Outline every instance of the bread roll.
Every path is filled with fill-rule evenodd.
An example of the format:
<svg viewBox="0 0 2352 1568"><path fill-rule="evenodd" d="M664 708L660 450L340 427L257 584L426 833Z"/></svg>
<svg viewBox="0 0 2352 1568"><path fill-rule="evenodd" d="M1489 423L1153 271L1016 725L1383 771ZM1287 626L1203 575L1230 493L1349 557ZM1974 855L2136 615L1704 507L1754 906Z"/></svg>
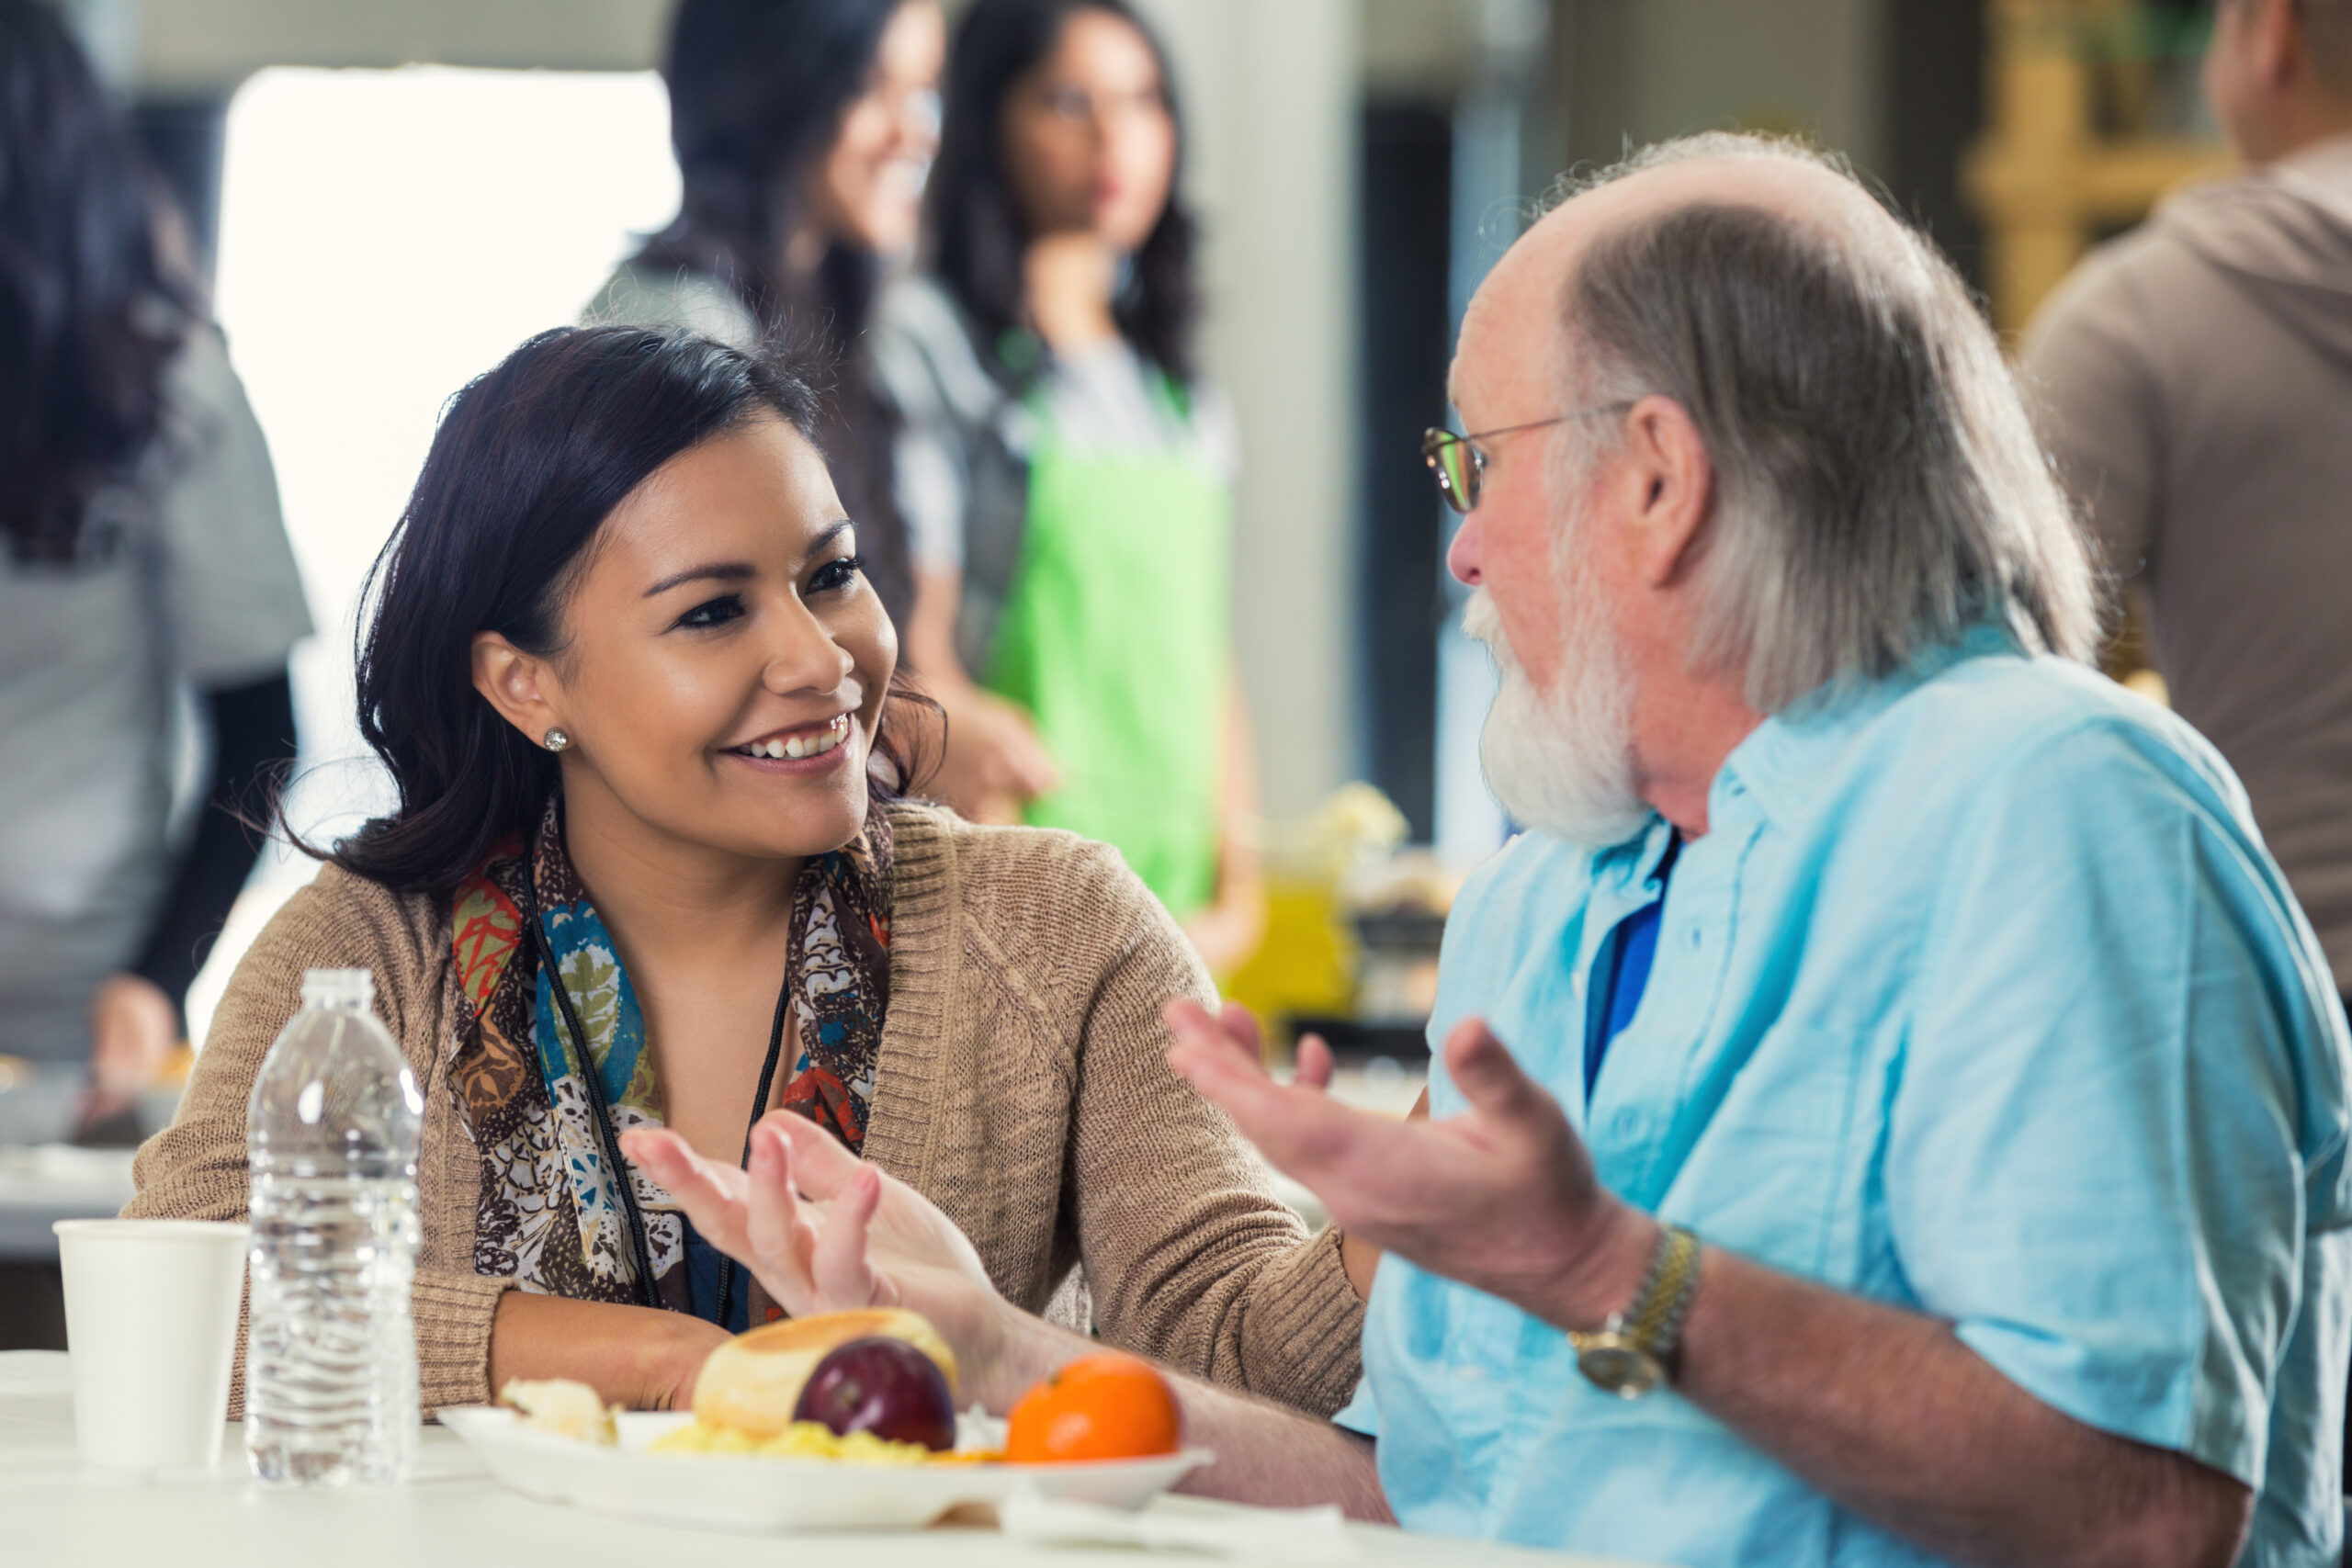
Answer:
<svg viewBox="0 0 2352 1568"><path fill-rule="evenodd" d="M537 1381L510 1379L500 1392L497 1404L521 1411L526 1427L604 1446L614 1446L617 1441L614 1416L619 1406L606 1406L592 1386L578 1382L560 1379Z"/></svg>
<svg viewBox="0 0 2352 1568"><path fill-rule="evenodd" d="M902 1339L929 1356L940 1368L952 1393L956 1387L956 1367L953 1352L923 1316L899 1308L872 1308L787 1319L752 1329L720 1345L705 1361L693 1393L693 1410L699 1421L759 1438L774 1437L790 1425L804 1384L825 1356L842 1344L872 1336Z"/></svg>

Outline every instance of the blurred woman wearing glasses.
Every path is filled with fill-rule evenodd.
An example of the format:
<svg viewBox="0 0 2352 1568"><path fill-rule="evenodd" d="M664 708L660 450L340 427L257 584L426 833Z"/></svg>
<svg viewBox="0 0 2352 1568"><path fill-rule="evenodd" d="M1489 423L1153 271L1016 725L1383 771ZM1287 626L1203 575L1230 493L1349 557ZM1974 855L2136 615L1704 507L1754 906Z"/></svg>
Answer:
<svg viewBox="0 0 2352 1568"><path fill-rule="evenodd" d="M842 500L856 521L868 576L894 621L903 623L913 598L905 531L893 504L891 408L872 392L862 341L882 273L913 249L924 176L938 145L938 84L946 31L936 0L683 0L674 15L663 70L684 189L678 218L617 272L584 314L588 321L690 329L741 348L778 335L833 364L823 440Z"/></svg>
<svg viewBox="0 0 2352 1568"><path fill-rule="evenodd" d="M928 194L933 276L894 286L879 310L874 363L899 416L899 497L916 548L917 605L905 632L910 656L951 716L939 791L970 817L1060 826L1111 843L1181 920L1213 969L1230 970L1254 951L1262 923L1261 878L1243 825L1256 813L1255 770L1229 651L1228 543L1235 446L1228 410L1197 367L1193 225L1175 194L1182 139L1164 51L1124 0L978 0L960 22L949 57L942 152Z"/></svg>

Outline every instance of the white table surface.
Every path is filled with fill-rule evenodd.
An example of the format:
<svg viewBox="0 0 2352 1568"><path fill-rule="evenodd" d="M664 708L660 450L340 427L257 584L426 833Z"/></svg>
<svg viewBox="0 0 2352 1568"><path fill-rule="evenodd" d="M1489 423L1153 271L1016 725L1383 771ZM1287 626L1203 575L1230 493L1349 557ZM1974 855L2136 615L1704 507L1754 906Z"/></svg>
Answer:
<svg viewBox="0 0 2352 1568"><path fill-rule="evenodd" d="M230 1426L218 1469L130 1486L83 1472L74 1453L69 1358L59 1352L0 1352L0 1562L98 1568L659 1568L683 1561L752 1565L841 1563L857 1568L1033 1565L1047 1568L1178 1568L1223 1562L1270 1567L1274 1560L1118 1550L1046 1548L1012 1541L989 1529L869 1532L850 1536L698 1534L603 1517L524 1497L501 1487L451 1432L435 1425L424 1430L417 1477L403 1487L317 1491L261 1489L245 1475L240 1428ZM1350 1525L1363 1563L1442 1563L1472 1568L1609 1568L1596 1560L1408 1535L1390 1529ZM1153 1506L1162 1510L1239 1512L1234 1506L1166 1497Z"/></svg>
<svg viewBox="0 0 2352 1568"><path fill-rule="evenodd" d="M0 1260L14 1262L54 1261L58 1255L51 1224L58 1219L112 1217L134 1194L131 1172L133 1151L127 1149L87 1149L53 1145L36 1146L0 1146Z"/></svg>

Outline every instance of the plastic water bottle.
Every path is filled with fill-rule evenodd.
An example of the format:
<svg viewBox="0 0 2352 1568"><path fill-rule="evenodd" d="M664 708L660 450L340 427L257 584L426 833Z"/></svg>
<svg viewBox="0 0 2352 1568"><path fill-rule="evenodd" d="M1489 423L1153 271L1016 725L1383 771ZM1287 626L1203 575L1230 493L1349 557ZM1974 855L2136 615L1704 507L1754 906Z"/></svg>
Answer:
<svg viewBox="0 0 2352 1568"><path fill-rule="evenodd" d="M244 1425L248 1463L264 1483L329 1484L399 1481L412 1466L420 1419L418 1374L410 1296L419 1240L416 1177L423 1100L397 1045L371 1012L373 980L366 969L311 969L304 976L301 1010L281 1032L262 1066L248 1106L251 1188L250 1314Z"/></svg>

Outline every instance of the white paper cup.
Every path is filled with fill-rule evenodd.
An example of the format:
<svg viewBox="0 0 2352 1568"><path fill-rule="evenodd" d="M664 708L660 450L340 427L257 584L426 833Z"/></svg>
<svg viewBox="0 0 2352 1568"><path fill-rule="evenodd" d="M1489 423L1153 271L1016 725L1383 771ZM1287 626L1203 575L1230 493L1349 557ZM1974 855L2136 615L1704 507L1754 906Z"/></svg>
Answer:
<svg viewBox="0 0 2352 1568"><path fill-rule="evenodd" d="M216 1464L220 1455L247 1249L248 1227L243 1224L185 1221L93 1219L57 1221L74 1387L77 1450L85 1465L129 1474Z"/></svg>

